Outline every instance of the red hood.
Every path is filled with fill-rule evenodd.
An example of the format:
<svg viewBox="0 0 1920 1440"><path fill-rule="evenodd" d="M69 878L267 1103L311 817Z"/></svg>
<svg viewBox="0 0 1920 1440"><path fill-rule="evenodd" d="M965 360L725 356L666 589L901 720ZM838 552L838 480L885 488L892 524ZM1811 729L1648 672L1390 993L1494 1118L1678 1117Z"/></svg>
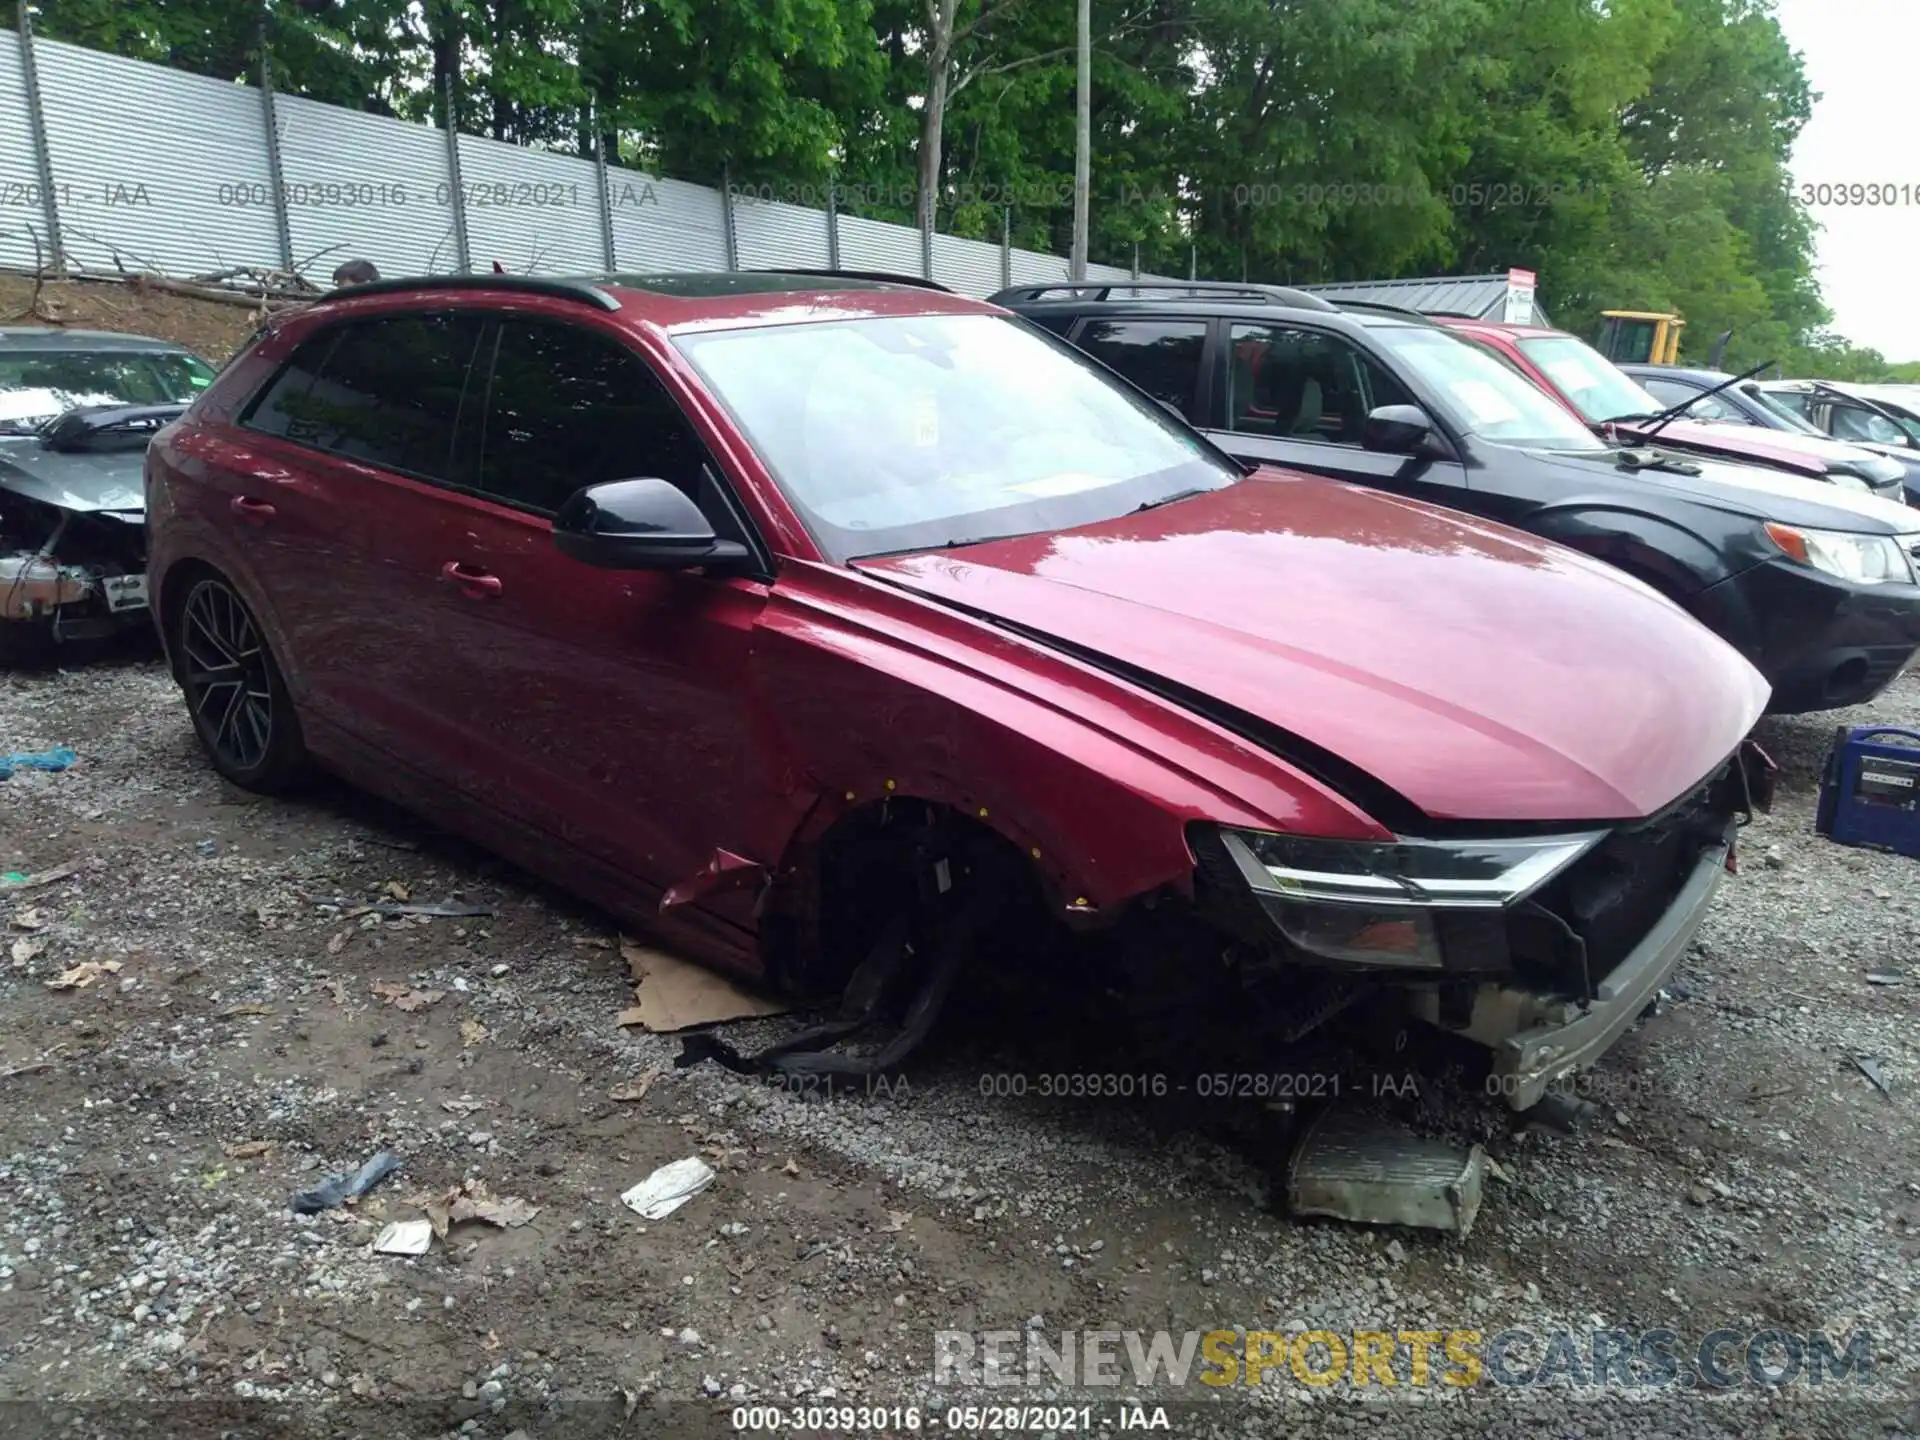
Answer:
<svg viewBox="0 0 1920 1440"><path fill-rule="evenodd" d="M1758 427L1683 420L1675 420L1649 436L1646 424L1617 423L1613 427L1623 440L1710 451L1757 461L1779 468L1792 469L1811 476L1824 477L1834 462L1861 459L1860 454L1841 444L1815 436L1801 436L1785 431L1770 431Z"/></svg>
<svg viewBox="0 0 1920 1440"><path fill-rule="evenodd" d="M1516 532L1356 487L1265 471L1259 478L1157 509L1078 529L863 563L859 568L1142 669L1261 718L1358 766L1436 818L1527 822L1621 819L1653 813L1679 796L1729 754L1761 714L1769 687L1735 651L1651 589L1593 560Z"/></svg>

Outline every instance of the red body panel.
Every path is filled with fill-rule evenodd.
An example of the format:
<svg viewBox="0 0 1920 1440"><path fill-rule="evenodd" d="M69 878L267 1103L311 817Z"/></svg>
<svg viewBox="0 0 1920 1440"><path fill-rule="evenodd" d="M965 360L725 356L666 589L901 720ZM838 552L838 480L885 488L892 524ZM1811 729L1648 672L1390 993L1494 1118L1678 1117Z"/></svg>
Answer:
<svg viewBox="0 0 1920 1440"><path fill-rule="evenodd" d="M154 607L163 616L180 565L210 565L227 574L253 609L286 673L311 749L361 783L396 796L619 912L646 916L670 887L693 898L668 912L697 954L743 969L753 964L751 888L711 877L776 872L847 809L913 795L953 805L1020 845L1060 903L1092 911L1192 877L1185 828L1193 820L1357 839L1387 836L1379 821L1289 760L1154 690L1155 675L1204 693L1356 765L1435 816L1535 823L1638 816L1662 807L1729 753L1760 712L1766 687L1732 650L1637 582L1536 539L1375 492L1276 475L1098 526L847 568L825 564L763 466L667 339L670 329L987 307L937 293L894 290L682 300L616 288L618 313L524 293L450 292L433 303L533 313L611 334L646 357L687 412L777 559L775 582L591 569L561 556L545 519L261 436L234 423L238 407L322 318L418 305L411 297L361 297L286 318L149 451ZM1099 654L1139 667L1140 682L1098 667ZM232 507L243 496L273 510L245 520ZM1048 635L1096 653L1083 659L1049 646Z"/></svg>

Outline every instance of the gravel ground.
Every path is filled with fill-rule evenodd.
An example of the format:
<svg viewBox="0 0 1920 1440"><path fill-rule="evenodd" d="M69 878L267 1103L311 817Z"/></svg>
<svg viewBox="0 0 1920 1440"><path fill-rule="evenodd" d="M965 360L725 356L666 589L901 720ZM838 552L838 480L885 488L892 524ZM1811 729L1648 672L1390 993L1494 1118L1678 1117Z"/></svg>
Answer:
<svg viewBox="0 0 1920 1440"><path fill-rule="evenodd" d="M1086 1405L1094 1429L1123 1429L1128 1398L1186 1435L1881 1436L1918 1428L1914 1379L1920 894L1910 860L1832 847L1810 833L1817 769L1834 723L1920 723L1920 678L1905 678L1866 713L1767 722L1760 736L1783 765L1781 802L1747 834L1741 867L1663 1004L1582 1087L1601 1113L1572 1136L1515 1129L1494 1105L1442 1082L1422 1088L1426 1123L1484 1139L1501 1171L1470 1240L1289 1220L1274 1207L1262 1159L1121 1104L985 1097L982 1074L1046 1071L1047 1057L952 1035L891 1094L804 1096L673 1062L678 1044L614 1025L630 987L608 920L350 793L268 802L225 788L201 762L168 677L144 654L56 675L0 675L0 751L72 745L78 766L0 781L0 870L80 869L0 907L0 1416L4 1434L700 1434L732 1433L734 1405L920 1405L933 1432L952 1403L1002 1403L1009 1393L934 1384L934 1331L1097 1329L1673 1329L1689 1347L1713 1329L1872 1332L1872 1383L1624 1390L1410 1386L1309 1387L1279 1368L1260 1387L1029 1388L1014 1398ZM539 1207L526 1225L459 1224L417 1259L373 1253L381 1226L468 1179ZM719 1180L669 1218L643 1222L617 1196L660 1164L697 1153ZM404 1167L353 1207L295 1217L288 1195L388 1146ZM399 894L491 906L490 918L381 920L313 902ZM906 1434L904 1424L829 1418L829 1434ZM90 961L102 966L84 987L46 984ZM1856 1056L1875 1057L1887 1094L1859 1071Z"/></svg>

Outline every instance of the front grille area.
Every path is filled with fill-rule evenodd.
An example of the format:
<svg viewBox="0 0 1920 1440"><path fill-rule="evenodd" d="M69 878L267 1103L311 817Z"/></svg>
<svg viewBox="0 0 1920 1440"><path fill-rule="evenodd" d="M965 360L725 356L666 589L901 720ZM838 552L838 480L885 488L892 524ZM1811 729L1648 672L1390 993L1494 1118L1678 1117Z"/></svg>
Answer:
<svg viewBox="0 0 1920 1440"><path fill-rule="evenodd" d="M1582 999L1641 942L1673 902L1695 868L1703 848L1720 840L1743 803L1740 772L1730 762L1700 787L1654 818L1620 827L1509 916L1508 948L1516 968L1527 978Z"/></svg>

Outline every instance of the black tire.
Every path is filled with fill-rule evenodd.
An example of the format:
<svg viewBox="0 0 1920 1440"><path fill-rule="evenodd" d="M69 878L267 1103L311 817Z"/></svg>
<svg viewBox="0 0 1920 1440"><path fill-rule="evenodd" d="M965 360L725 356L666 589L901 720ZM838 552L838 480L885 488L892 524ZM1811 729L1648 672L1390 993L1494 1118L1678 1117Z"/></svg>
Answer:
<svg viewBox="0 0 1920 1440"><path fill-rule="evenodd" d="M234 784L259 793L283 793L307 778L310 766L300 726L278 665L250 610L224 578L208 573L191 581L185 597L172 612L169 638L176 678L183 690L197 735L214 769Z"/></svg>

